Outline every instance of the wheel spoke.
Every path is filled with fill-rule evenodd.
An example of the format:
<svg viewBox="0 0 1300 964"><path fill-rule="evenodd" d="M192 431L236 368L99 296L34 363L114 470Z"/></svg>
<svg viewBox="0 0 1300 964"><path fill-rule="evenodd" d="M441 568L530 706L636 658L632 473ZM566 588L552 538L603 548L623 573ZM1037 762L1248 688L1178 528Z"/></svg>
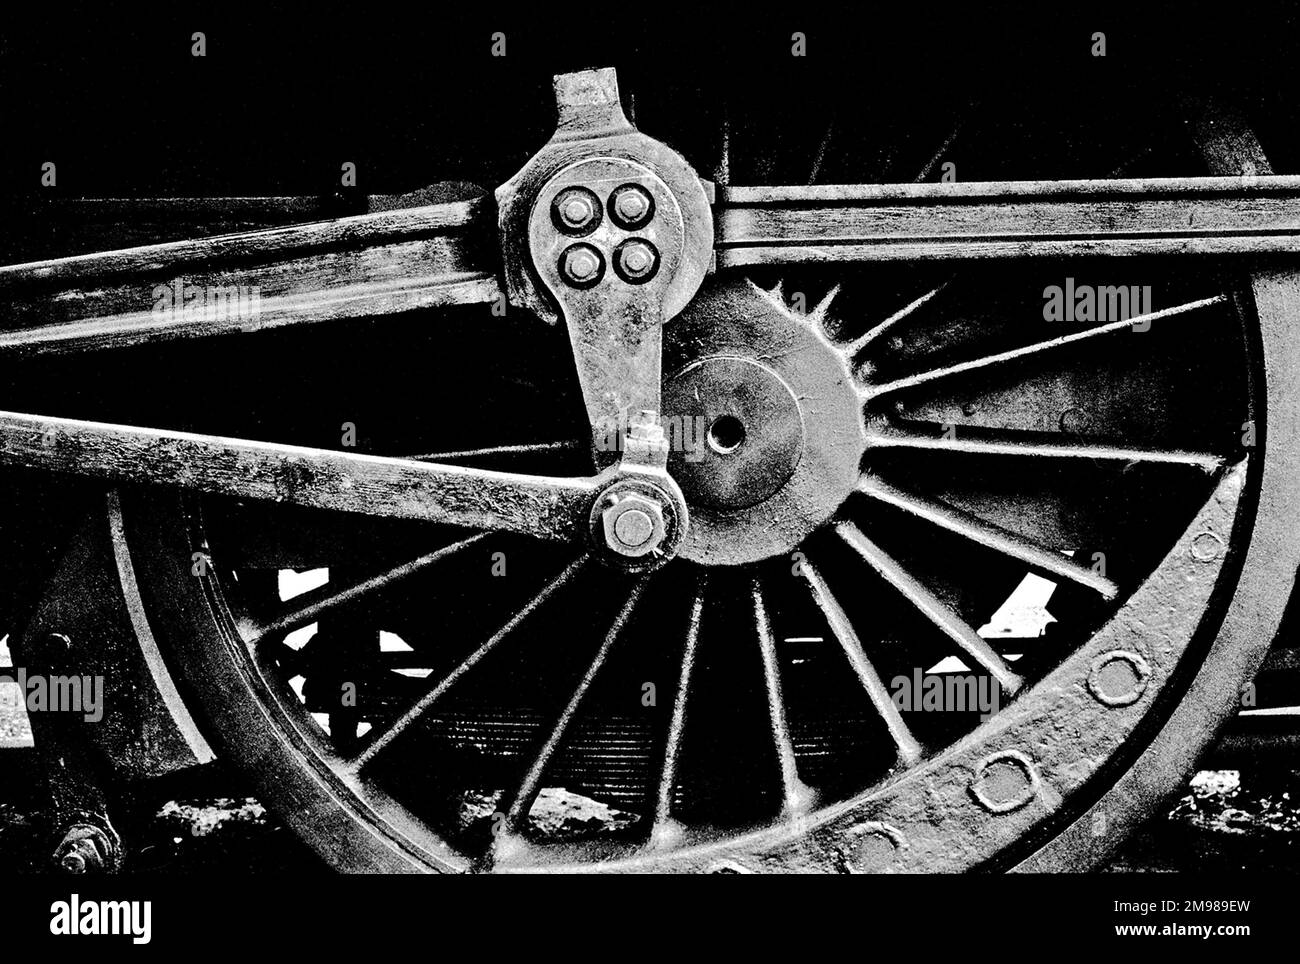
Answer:
<svg viewBox="0 0 1300 964"><path fill-rule="evenodd" d="M778 658L760 581L756 578L751 585L756 631L762 659L770 730L779 767L782 791L783 811L787 816L794 816L807 811L813 804L814 792L798 778L795 753L789 729L785 702L782 690Z"/></svg>
<svg viewBox="0 0 1300 964"><path fill-rule="evenodd" d="M875 708L882 718L895 743L900 764L911 765L921 758L923 750L908 728L887 689L867 657L863 646L845 612L815 567L806 559L800 563L799 570L809 585L815 601L825 616L850 665Z"/></svg>
<svg viewBox="0 0 1300 964"><path fill-rule="evenodd" d="M672 815L672 795L678 773L690 685L694 667L707 585L707 576L701 575L697 584L690 616L678 685L674 700L659 784L657 790L654 823L650 836L651 845L664 845L676 839L678 835Z"/></svg>
<svg viewBox="0 0 1300 964"><path fill-rule="evenodd" d="M884 552L852 523L842 522L836 526L837 534L852 548L883 578L965 653L988 672L1010 696L1018 691L1023 681L997 653L978 635L977 631L907 572L898 562Z"/></svg>
<svg viewBox="0 0 1300 964"><path fill-rule="evenodd" d="M819 177L835 131L835 121L833 117L827 124L824 134L820 141L807 181L809 185L815 184Z"/></svg>
<svg viewBox="0 0 1300 964"><path fill-rule="evenodd" d="M585 532L595 480L551 478L246 440L76 420L0 412L0 465L76 474L116 482L169 485L204 493L486 529L508 530L544 538L572 539Z"/></svg>
<svg viewBox="0 0 1300 964"><path fill-rule="evenodd" d="M955 125L919 172L914 179L914 183L926 182L929 177L956 140L967 123L970 115L976 106L972 103L967 106L964 117L963 115Z"/></svg>
<svg viewBox="0 0 1300 964"><path fill-rule="evenodd" d="M321 616L347 608L375 593L379 592L426 569L436 563L456 555L487 537L488 533L480 533L450 544L366 579L341 588L328 584L295 598L291 607L270 621L244 630L245 641L250 646L256 646L268 638L277 637L317 621Z"/></svg>
<svg viewBox="0 0 1300 964"><path fill-rule="evenodd" d="M900 490L874 475L868 475L862 481L857 490L874 500L893 506L987 548L1020 561L1038 571L1095 590L1109 601L1118 596L1118 586L1106 577L1052 549L942 503Z"/></svg>
<svg viewBox="0 0 1300 964"><path fill-rule="evenodd" d="M347 766L353 773L359 772L371 763L382 751L433 707L451 688L490 653L530 615L535 612L560 589L577 575L590 559L585 553L570 563L495 633L463 660L412 706L371 740L367 747Z"/></svg>
<svg viewBox="0 0 1300 964"><path fill-rule="evenodd" d="M1171 450L1136 449L1092 444L1070 444L1023 441L1009 441L975 438L969 436L943 437L877 426L868 433L868 443L871 448L928 450L973 455L1029 457L1043 459L1070 459L1108 461L1136 464L1172 464L1192 466L1211 474L1223 466L1224 458L1213 454Z"/></svg>
<svg viewBox="0 0 1300 964"><path fill-rule="evenodd" d="M536 753L518 786L505 798L507 802L502 809L505 817L502 837L517 834L526 820L541 787L541 780L550 761L560 746L586 695L630 617L650 577L643 577L633 585L626 600L606 634L599 649L546 738Z"/></svg>
<svg viewBox="0 0 1300 964"><path fill-rule="evenodd" d="M823 296L807 317L809 323L819 325L825 330L831 306L840 293L842 287L837 283Z"/></svg>
<svg viewBox="0 0 1300 964"><path fill-rule="evenodd" d="M906 305L873 327L849 346L847 352L851 358L859 355L873 342L891 330L897 324L910 316L945 290L954 279L950 278Z"/></svg>
<svg viewBox="0 0 1300 964"><path fill-rule="evenodd" d="M1102 336L1131 329L1136 325L1141 325L1228 302L1225 295L1217 295L1165 309L1136 316L1042 342L960 363L946 366L878 385L870 386L862 395L869 401L897 392L954 376L982 370L1080 344Z"/></svg>

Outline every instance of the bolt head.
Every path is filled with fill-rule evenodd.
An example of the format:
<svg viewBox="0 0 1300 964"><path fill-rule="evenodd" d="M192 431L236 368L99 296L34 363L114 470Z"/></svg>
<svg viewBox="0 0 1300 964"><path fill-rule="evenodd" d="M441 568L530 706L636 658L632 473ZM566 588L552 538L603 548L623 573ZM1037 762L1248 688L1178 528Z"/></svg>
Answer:
<svg viewBox="0 0 1300 964"><path fill-rule="evenodd" d="M622 227L629 229L641 227L649 221L653 214L654 203L650 194L638 184L626 184L616 189L611 195L611 211L615 221Z"/></svg>
<svg viewBox="0 0 1300 964"><path fill-rule="evenodd" d="M618 273L625 281L636 284L643 283L650 280L657 271L659 259L657 250L648 242L641 239L630 239L619 246L615 254L615 266Z"/></svg>
<svg viewBox="0 0 1300 964"><path fill-rule="evenodd" d="M652 260L648 251L639 246L630 249L625 253L623 263L625 268L629 273L640 274L647 270Z"/></svg>
<svg viewBox="0 0 1300 964"><path fill-rule="evenodd" d="M571 255L567 263L568 272L577 280L587 280L594 275L598 267L597 260L588 252L580 251Z"/></svg>
<svg viewBox="0 0 1300 964"><path fill-rule="evenodd" d="M634 494L624 496L605 510L602 515L602 526L607 546L614 552L627 557L641 557L654 551L663 541L666 531L666 525L661 507L651 499Z"/></svg>
<svg viewBox="0 0 1300 964"><path fill-rule="evenodd" d="M593 192L585 188L573 187L560 192L554 199L552 207L553 216L556 226L562 231L569 234L585 234L597 227L601 219L600 201Z"/></svg>
<svg viewBox="0 0 1300 964"><path fill-rule="evenodd" d="M74 874L83 874L104 870L110 854L114 851L114 845L98 827L82 824L78 824L71 827L54 853L54 861L63 872Z"/></svg>
<svg viewBox="0 0 1300 964"><path fill-rule="evenodd" d="M652 445L657 445L666 441L666 433L660 422L658 414L654 411L643 410L630 416L628 420L628 441L635 441Z"/></svg>
<svg viewBox="0 0 1300 964"><path fill-rule="evenodd" d="M72 874L85 874L87 869L85 858L79 853L66 853L62 858L60 866L64 872Z"/></svg>
<svg viewBox="0 0 1300 964"><path fill-rule="evenodd" d="M1070 408L1062 413L1059 420L1060 429L1067 434L1083 434L1090 428L1092 419L1087 410L1079 408Z"/></svg>
<svg viewBox="0 0 1300 964"><path fill-rule="evenodd" d="M598 282L603 273L604 263L598 250L587 244L575 244L566 249L560 260L560 271L566 282L574 287L588 287Z"/></svg>
<svg viewBox="0 0 1300 964"><path fill-rule="evenodd" d="M582 226L592 217L593 213L591 206L585 198L575 196L567 200L562 212L566 222L576 226Z"/></svg>

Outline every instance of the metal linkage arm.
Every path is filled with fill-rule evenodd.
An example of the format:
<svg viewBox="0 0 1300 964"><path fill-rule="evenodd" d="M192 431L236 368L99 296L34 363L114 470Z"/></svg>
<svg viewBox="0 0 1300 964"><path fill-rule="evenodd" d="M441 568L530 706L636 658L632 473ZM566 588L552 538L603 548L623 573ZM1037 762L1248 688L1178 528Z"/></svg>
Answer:
<svg viewBox="0 0 1300 964"><path fill-rule="evenodd" d="M79 351L181 337L237 333L333 319L375 316L433 306L493 301L498 294L491 202L480 190L464 185L449 185L448 190L424 192L426 196L453 199L323 221L133 247L0 267L0 352L38 353Z"/></svg>
<svg viewBox="0 0 1300 964"><path fill-rule="evenodd" d="M75 474L120 483L162 484L209 494L511 532L544 538L573 540L587 537L591 507L601 484L597 479L544 477L140 427L0 412L0 465Z"/></svg>
<svg viewBox="0 0 1300 964"><path fill-rule="evenodd" d="M788 263L1065 256L1224 255L1300 253L1300 176L1269 176L1078 181L981 182L944 184L735 187L721 189L716 211L715 249L719 268Z"/></svg>

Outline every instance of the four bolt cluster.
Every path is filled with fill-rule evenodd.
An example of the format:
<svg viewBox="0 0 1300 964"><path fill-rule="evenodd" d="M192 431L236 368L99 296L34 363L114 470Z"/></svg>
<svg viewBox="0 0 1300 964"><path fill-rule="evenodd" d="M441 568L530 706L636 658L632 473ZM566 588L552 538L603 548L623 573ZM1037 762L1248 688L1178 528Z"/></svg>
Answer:
<svg viewBox="0 0 1300 964"><path fill-rule="evenodd" d="M587 188L574 186L559 192L552 203L552 220L559 231L573 237L585 237L595 231L602 223L606 213L597 195ZM655 215L654 197L639 184L627 183L616 188L609 196L608 215L613 223L624 230L635 231L648 225ZM613 270L618 277L630 284L642 284L652 279L659 269L659 253L651 242L643 238L632 237L621 242L612 253ZM598 248L588 242L574 242L562 252L559 264L560 273L566 284L579 288L588 288L598 283L604 275L606 265L604 256Z"/></svg>

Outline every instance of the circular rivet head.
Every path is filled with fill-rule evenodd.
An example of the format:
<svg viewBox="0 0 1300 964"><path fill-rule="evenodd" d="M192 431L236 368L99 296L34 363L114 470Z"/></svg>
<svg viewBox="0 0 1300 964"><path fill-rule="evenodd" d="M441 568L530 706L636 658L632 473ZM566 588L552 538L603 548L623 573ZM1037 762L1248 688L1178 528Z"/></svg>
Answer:
<svg viewBox="0 0 1300 964"><path fill-rule="evenodd" d="M1007 813L1022 808L1036 797L1039 789L1039 779L1036 768L1027 755L1015 750L1005 750L990 755L981 762L970 785L970 791L975 800L988 811L997 814Z"/></svg>
<svg viewBox="0 0 1300 964"><path fill-rule="evenodd" d="M710 874L752 874L753 871L736 861L729 859L721 859L713 862L705 868L705 873Z"/></svg>
<svg viewBox="0 0 1300 964"><path fill-rule="evenodd" d="M1113 650L1101 654L1093 660L1087 682L1089 690L1098 701L1109 707L1120 707L1134 704L1144 692L1151 673L1150 664L1140 655L1126 650Z"/></svg>
<svg viewBox="0 0 1300 964"><path fill-rule="evenodd" d="M1194 537L1191 543L1191 553L1194 559L1201 562L1211 562L1218 558L1224 548L1224 542L1218 535L1213 532L1207 530L1201 532Z"/></svg>
<svg viewBox="0 0 1300 964"><path fill-rule="evenodd" d="M552 204L552 218L555 225L562 232L572 235L587 235L598 227L602 219L601 205L599 199L591 190L581 187L572 187L558 193Z"/></svg>
<svg viewBox="0 0 1300 964"><path fill-rule="evenodd" d="M652 219L654 212L654 202L652 197L641 185L627 184L614 190L610 196L610 205L611 217L620 227L630 230L642 227Z"/></svg>
<svg viewBox="0 0 1300 964"><path fill-rule="evenodd" d="M44 651L47 655L58 655L70 652L72 648L72 642L66 634L55 632L50 632L42 639L41 644Z"/></svg>
<svg viewBox="0 0 1300 964"><path fill-rule="evenodd" d="M850 831L847 837L848 849L845 855L846 869L851 873L884 873L897 870L900 857L906 846L904 836L895 828L879 821L865 821Z"/></svg>
<svg viewBox="0 0 1300 964"><path fill-rule="evenodd" d="M1059 420L1059 426L1062 432L1073 435L1084 434L1090 429L1092 422L1092 417L1085 409L1077 408L1069 408L1062 413Z"/></svg>
<svg viewBox="0 0 1300 964"><path fill-rule="evenodd" d="M642 284L652 279L657 272L659 265L659 255L654 246L645 240L635 238L623 241L614 252L614 265L616 273L625 281L632 284Z"/></svg>
<svg viewBox="0 0 1300 964"><path fill-rule="evenodd" d="M598 250L590 244L580 243L569 246L561 255L559 265L560 272L566 283L574 287L583 288L591 287L599 282L604 272L604 259Z"/></svg>

